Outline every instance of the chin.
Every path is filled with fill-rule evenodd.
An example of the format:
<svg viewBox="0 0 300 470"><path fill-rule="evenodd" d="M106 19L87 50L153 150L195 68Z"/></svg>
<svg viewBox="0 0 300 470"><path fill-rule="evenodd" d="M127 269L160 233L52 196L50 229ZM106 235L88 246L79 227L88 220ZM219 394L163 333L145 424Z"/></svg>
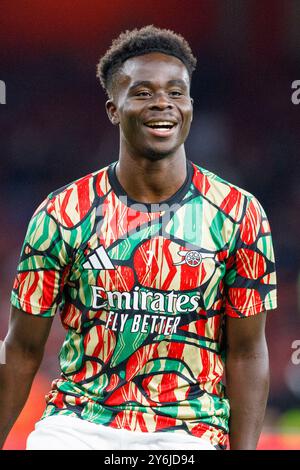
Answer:
<svg viewBox="0 0 300 470"><path fill-rule="evenodd" d="M168 149L164 150L155 148L146 148L148 149L143 149L143 150L142 154L147 158L153 161L157 161L168 157L175 153L175 150L176 152L177 148Z"/></svg>

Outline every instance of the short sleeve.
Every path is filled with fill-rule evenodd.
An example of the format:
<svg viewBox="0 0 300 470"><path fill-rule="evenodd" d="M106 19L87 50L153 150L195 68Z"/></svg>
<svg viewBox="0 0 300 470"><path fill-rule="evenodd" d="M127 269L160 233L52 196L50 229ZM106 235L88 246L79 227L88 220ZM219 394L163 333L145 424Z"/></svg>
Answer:
<svg viewBox="0 0 300 470"><path fill-rule="evenodd" d="M63 290L69 270L69 259L67 247L62 238L58 222L57 223L50 200L46 199L38 208L32 217L28 226L19 261L11 295L11 302L13 306L27 313L47 317L54 316L62 300Z"/></svg>
<svg viewBox="0 0 300 470"><path fill-rule="evenodd" d="M255 198L251 198L249 202L244 216L237 232L235 245L230 257L227 261L225 279L225 313L232 317L245 317L276 308L277 304L276 275L274 253L270 226L266 215L260 204Z"/></svg>

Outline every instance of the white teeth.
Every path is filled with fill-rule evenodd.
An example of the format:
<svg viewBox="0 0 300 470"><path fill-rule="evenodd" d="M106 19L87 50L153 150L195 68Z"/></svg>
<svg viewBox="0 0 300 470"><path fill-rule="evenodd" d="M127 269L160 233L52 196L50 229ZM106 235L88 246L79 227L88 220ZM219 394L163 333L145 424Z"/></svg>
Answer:
<svg viewBox="0 0 300 470"><path fill-rule="evenodd" d="M168 126L172 126L172 128L175 124L173 122L165 121L156 121L158 122L154 122L146 123L147 126L151 127Z"/></svg>

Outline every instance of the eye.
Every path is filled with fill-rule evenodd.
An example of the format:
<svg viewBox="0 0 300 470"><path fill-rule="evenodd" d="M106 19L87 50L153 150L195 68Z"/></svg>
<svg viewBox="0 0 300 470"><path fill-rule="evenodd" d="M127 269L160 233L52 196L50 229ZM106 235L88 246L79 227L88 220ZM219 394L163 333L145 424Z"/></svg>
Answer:
<svg viewBox="0 0 300 470"><path fill-rule="evenodd" d="M177 90L174 90L170 92L171 97L172 96L177 96L175 97L179 96L182 96L183 94L182 92Z"/></svg>
<svg viewBox="0 0 300 470"><path fill-rule="evenodd" d="M149 96L151 95L149 91L140 91L136 93L136 96L139 96L144 97Z"/></svg>

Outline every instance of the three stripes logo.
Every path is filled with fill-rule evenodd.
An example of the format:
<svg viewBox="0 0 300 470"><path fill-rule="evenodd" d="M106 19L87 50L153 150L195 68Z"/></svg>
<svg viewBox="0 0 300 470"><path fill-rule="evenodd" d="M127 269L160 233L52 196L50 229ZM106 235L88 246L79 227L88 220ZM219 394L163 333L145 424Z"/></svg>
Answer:
<svg viewBox="0 0 300 470"><path fill-rule="evenodd" d="M90 256L89 254L87 261L83 264L83 268L88 269L108 270L112 270L116 269L113 264L103 246L99 246Z"/></svg>

